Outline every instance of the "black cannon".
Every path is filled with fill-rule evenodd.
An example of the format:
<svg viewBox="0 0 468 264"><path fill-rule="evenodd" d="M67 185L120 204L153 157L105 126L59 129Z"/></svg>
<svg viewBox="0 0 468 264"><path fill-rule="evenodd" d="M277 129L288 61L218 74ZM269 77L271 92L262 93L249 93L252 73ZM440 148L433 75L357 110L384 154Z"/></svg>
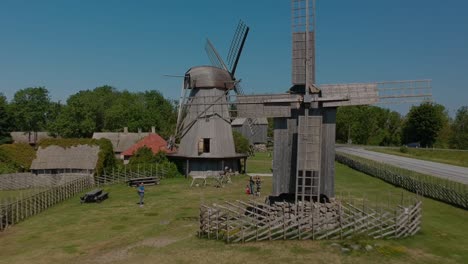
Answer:
<svg viewBox="0 0 468 264"><path fill-rule="evenodd" d="M95 202L99 203L105 200L109 197L109 194L101 189L96 189L94 190L89 192L84 195L85 196L80 197L81 203L91 203Z"/></svg>

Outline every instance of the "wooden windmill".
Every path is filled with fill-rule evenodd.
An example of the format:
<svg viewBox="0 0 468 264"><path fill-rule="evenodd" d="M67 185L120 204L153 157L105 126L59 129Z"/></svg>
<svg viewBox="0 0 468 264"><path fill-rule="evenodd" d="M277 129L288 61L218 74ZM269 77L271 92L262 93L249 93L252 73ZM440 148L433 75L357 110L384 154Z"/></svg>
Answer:
<svg viewBox="0 0 468 264"><path fill-rule="evenodd" d="M282 194L294 194L296 201L313 200L317 201L321 196L334 197L334 168L335 146L336 112L338 106L365 105L380 103L407 102L431 97L431 82L427 80L327 85L316 85L315 74L315 0L292 0L292 86L286 94L247 96L237 96L237 106L238 116L247 117L274 117L274 140L273 175L274 179L273 196L278 196Z"/></svg>
<svg viewBox="0 0 468 264"><path fill-rule="evenodd" d="M420 101L431 97L431 80L425 80L365 83L317 85L315 78L315 0L292 0L292 86L287 93L281 94L249 95L236 94L235 101L227 99L226 103L232 103L238 117L251 118L265 117L274 118L273 192L273 196L288 195L294 195L296 201L317 201L321 196L334 197L334 181L335 171L334 167L335 147L336 115L337 106L366 105L381 103L396 103Z"/></svg>
<svg viewBox="0 0 468 264"><path fill-rule="evenodd" d="M241 21L236 30L227 59L226 64L208 39L205 48L213 66L201 66L193 67L186 72L180 100L176 134L174 140L181 140L176 154L170 156L185 160L184 166L186 175L209 171L216 173L227 167L235 171L240 171L240 159L246 159L247 155L236 153L232 134L230 110L228 100L231 91L236 94L241 94L242 90L235 75L242 51L250 29Z"/></svg>

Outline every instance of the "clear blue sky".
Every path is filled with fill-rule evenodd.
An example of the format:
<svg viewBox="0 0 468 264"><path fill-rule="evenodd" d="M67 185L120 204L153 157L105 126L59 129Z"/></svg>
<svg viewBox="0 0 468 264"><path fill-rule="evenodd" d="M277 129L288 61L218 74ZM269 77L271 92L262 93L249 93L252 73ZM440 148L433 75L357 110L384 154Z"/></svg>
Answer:
<svg viewBox="0 0 468 264"><path fill-rule="evenodd" d="M106 84L131 91L160 90L166 97L177 98L180 92L181 79L163 77L164 74L182 75L190 66L209 64L204 48L205 38L209 37L224 57L227 52L237 21L242 18L252 29L236 75L243 80L244 90L249 93L282 92L290 86L291 50L290 35L290 0L273 0L123 1L78 1L46 0L42 1L0 0L0 91L10 99L18 89L34 86L45 86L50 92L53 100L66 100L68 96L80 90L89 89ZM317 0L317 83L363 82L414 79L433 79L434 100L446 106L452 116L461 105L468 105L468 1L460 0L439 1L431 0Z"/></svg>

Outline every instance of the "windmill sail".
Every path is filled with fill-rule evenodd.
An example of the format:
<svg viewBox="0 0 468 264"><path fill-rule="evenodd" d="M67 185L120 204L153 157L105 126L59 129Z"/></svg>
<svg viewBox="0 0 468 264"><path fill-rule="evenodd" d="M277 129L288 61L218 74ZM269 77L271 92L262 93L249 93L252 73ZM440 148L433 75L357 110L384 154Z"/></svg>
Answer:
<svg viewBox="0 0 468 264"><path fill-rule="evenodd" d="M431 80L410 80L406 81L395 81L368 83L336 84L332 84L320 85L319 87L322 93L323 107L332 107L356 105L386 104L419 102L429 100L432 96ZM338 100L332 101L333 98L342 99Z"/></svg>
<svg viewBox="0 0 468 264"><path fill-rule="evenodd" d="M213 66L224 69L224 70L228 70L226 65L221 57L217 51L214 46L208 38L205 45L205 50Z"/></svg>
<svg viewBox="0 0 468 264"><path fill-rule="evenodd" d="M309 79L309 84L315 84L315 1L307 0L292 0L292 77L292 85L305 85L307 76Z"/></svg>
<svg viewBox="0 0 468 264"><path fill-rule="evenodd" d="M233 38L231 44L228 54L227 58L227 62L230 69L229 70L232 76L234 76L236 71L239 60L243 49L249 32L249 27L242 21L240 21L236 30Z"/></svg>

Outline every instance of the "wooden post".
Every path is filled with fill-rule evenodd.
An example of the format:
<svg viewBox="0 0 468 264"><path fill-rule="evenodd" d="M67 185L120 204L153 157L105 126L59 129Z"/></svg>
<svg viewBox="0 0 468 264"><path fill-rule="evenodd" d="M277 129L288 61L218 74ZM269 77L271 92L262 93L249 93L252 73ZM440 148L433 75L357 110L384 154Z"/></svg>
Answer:
<svg viewBox="0 0 468 264"><path fill-rule="evenodd" d="M230 237L229 222L229 213L227 213L226 218L226 226L227 237L226 239L228 244L230 241Z"/></svg>
<svg viewBox="0 0 468 264"><path fill-rule="evenodd" d="M16 217L14 223L15 224L19 222L19 200L18 196L16 196L15 209L15 215Z"/></svg>
<svg viewBox="0 0 468 264"><path fill-rule="evenodd" d="M3 224L5 213L4 214L4 209L2 200L0 200L0 230L1 232L4 228Z"/></svg>
<svg viewBox="0 0 468 264"><path fill-rule="evenodd" d="M208 239L210 239L211 227L211 208L209 208L208 211Z"/></svg>
<svg viewBox="0 0 468 264"><path fill-rule="evenodd" d="M241 234L242 238L241 241L244 242L245 242L244 231L244 226L245 225L241 224Z"/></svg>
<svg viewBox="0 0 468 264"><path fill-rule="evenodd" d="M272 240L271 231L271 216L272 218L270 206L267 207L268 211L268 236L270 241Z"/></svg>
<svg viewBox="0 0 468 264"><path fill-rule="evenodd" d="M339 212L338 210L339 216L339 220L340 236L341 241L343 238L343 232L342 225L343 227L342 218L342 204L340 200L339 202L338 208Z"/></svg>
<svg viewBox="0 0 468 264"><path fill-rule="evenodd" d="M26 204L26 200L21 193L20 197L19 202L20 200L20 221L21 221L26 218L26 208L27 210Z"/></svg>
<svg viewBox="0 0 468 264"><path fill-rule="evenodd" d="M286 224L285 209L285 203L284 201L282 205L283 219L283 240L286 240Z"/></svg>
<svg viewBox="0 0 468 264"><path fill-rule="evenodd" d="M219 238L219 220L220 222L219 215L219 209L216 214L216 240L220 239Z"/></svg>
<svg viewBox="0 0 468 264"><path fill-rule="evenodd" d="M314 211L315 213L315 207L313 202L311 202L311 225L312 235L312 239L315 240L315 232L314 221L315 216ZM320 210L319 208L319 212L320 214Z"/></svg>
<svg viewBox="0 0 468 264"><path fill-rule="evenodd" d="M8 228L9 222L9 213L10 209L9 211L10 203L9 205L8 201L10 199L6 200L5 211L5 225L4 227L5 229Z"/></svg>

